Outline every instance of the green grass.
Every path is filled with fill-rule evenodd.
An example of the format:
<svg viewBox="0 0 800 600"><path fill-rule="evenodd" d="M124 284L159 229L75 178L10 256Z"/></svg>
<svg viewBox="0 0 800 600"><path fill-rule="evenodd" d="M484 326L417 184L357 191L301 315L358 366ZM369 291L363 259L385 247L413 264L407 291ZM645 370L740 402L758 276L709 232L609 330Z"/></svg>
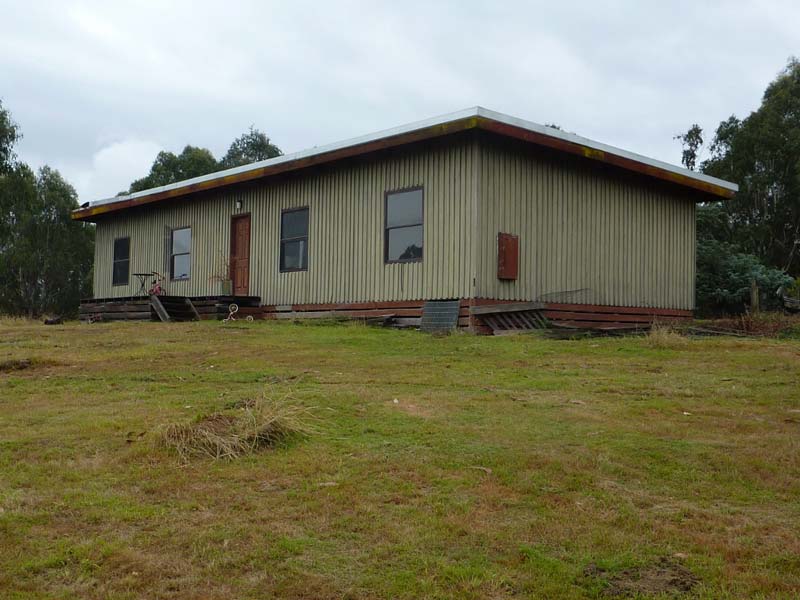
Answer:
<svg viewBox="0 0 800 600"><path fill-rule="evenodd" d="M45 327L35 322L0 320L0 361L29 359L29 368L0 372L0 598L599 598L613 574L651 564L665 556L681 562L700 580L690 598L795 598L800 587L800 342L718 338L654 345L644 338L555 341L532 336L492 338L457 335L443 337L346 325L126 323ZM263 394L290 397L315 415L315 433L303 440L232 461L193 460L187 464L154 443L154 432L166 423L185 422ZM586 574L591 564L601 567L607 578Z"/></svg>

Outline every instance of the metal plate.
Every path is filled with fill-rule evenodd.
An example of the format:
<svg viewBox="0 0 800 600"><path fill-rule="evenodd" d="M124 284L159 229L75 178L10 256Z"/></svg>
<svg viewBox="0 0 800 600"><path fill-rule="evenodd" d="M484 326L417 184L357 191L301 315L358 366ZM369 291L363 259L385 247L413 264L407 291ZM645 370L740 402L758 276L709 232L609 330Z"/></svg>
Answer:
<svg viewBox="0 0 800 600"><path fill-rule="evenodd" d="M460 305L460 300L449 300L445 301L429 301L424 304L423 309L420 327L421 331L432 333L441 332L449 332L457 327Z"/></svg>

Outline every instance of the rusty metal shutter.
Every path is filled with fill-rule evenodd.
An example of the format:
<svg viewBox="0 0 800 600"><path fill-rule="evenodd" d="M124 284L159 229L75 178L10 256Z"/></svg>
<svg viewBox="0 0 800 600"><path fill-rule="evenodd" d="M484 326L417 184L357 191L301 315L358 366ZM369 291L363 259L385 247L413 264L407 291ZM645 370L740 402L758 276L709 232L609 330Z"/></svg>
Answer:
<svg viewBox="0 0 800 600"><path fill-rule="evenodd" d="M498 252L497 275L498 279L505 280L516 280L518 276L519 250L519 240L517 235L506 233L498 233Z"/></svg>

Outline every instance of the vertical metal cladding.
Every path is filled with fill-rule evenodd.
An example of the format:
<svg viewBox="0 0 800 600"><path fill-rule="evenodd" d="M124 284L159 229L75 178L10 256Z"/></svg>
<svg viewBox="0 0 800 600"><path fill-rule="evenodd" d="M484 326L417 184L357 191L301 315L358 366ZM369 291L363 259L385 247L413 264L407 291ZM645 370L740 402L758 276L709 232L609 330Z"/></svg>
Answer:
<svg viewBox="0 0 800 600"><path fill-rule="evenodd" d="M512 300L537 300L608 305L690 309L694 308L695 246L695 204L693 198L665 185L656 184L571 159L551 159L494 139L483 139L480 145L478 185L479 198L476 296ZM519 235L519 278L515 281L502 281L497 279L497 235L500 231Z"/></svg>
<svg viewBox="0 0 800 600"><path fill-rule="evenodd" d="M263 304L315 303L457 298L471 296L475 268L473 207L477 205L472 176L477 142L460 137L447 143L413 147L400 152L334 165L244 187L121 212L98 220L95 253L94 292L97 298L133 296L139 287L132 275L130 285L112 286L113 239L131 237L130 272L166 271L169 228L192 227L191 278L183 281L166 281L166 293L191 296L220 295L222 286L213 276L224 272L230 249L230 220L234 214L251 213L250 295L260 296ZM384 192L418 185L424 188L424 261L405 264L384 264ZM280 216L282 208L309 206L309 270L302 272L279 273ZM236 201L241 200L241 210L235 210Z"/></svg>
<svg viewBox="0 0 800 600"><path fill-rule="evenodd" d="M95 298L135 295L139 285L112 286L113 239L131 237L131 272L166 271L169 228L192 227L192 272L189 281L167 281L167 293L192 296L219 295L223 289L213 275L224 273L230 250L230 219L235 213L251 214L250 294L260 296L263 304L284 304L462 298L474 297L686 309L694 307L695 247L695 199L675 188L576 159L539 152L494 138L457 137L275 178L246 186L130 210L98 220L95 256ZM384 264L384 193L414 186L424 187L424 260L418 263ZM309 206L309 269L304 272L279 273L280 215L282 209ZM497 239L499 231L519 235L519 278L513 282L497 280Z"/></svg>

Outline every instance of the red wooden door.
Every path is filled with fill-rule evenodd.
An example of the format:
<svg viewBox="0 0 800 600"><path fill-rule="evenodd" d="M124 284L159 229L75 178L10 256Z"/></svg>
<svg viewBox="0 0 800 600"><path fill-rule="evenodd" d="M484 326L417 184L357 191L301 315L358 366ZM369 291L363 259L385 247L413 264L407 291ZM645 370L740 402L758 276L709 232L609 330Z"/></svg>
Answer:
<svg viewBox="0 0 800 600"><path fill-rule="evenodd" d="M231 244L231 274L233 282L233 291L234 295L241 296L249 295L249 270L250 248L250 214L232 217Z"/></svg>

